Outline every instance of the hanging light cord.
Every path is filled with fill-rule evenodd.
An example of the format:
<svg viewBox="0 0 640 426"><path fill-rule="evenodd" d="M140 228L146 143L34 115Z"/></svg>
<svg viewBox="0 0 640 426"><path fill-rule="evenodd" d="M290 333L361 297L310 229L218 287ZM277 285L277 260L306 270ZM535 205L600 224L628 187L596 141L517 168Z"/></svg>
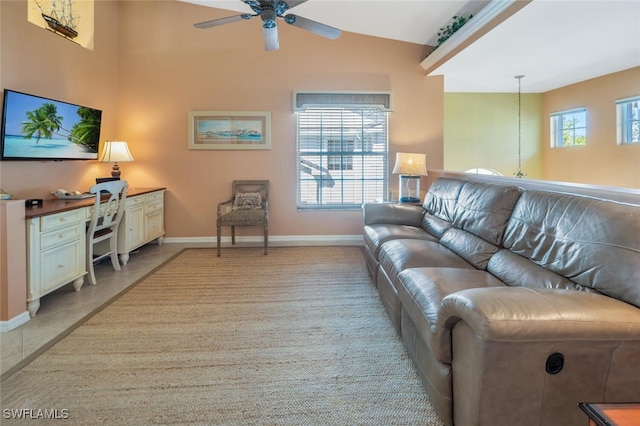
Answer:
<svg viewBox="0 0 640 426"><path fill-rule="evenodd" d="M525 75L518 75L514 77L518 80L518 167L516 172L514 175L519 178L522 178L526 176L522 169L521 144L521 80Z"/></svg>

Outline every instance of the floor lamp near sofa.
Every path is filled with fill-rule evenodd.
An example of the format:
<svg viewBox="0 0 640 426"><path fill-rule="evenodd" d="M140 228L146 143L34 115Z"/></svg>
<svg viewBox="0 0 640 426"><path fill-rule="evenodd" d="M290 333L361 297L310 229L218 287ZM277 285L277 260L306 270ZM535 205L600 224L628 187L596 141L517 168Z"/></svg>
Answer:
<svg viewBox="0 0 640 426"><path fill-rule="evenodd" d="M399 192L398 201L402 203L418 203L421 201L420 186L420 180L421 176L427 176L426 161L426 155L417 153L397 153L395 165L392 173L399 174Z"/></svg>

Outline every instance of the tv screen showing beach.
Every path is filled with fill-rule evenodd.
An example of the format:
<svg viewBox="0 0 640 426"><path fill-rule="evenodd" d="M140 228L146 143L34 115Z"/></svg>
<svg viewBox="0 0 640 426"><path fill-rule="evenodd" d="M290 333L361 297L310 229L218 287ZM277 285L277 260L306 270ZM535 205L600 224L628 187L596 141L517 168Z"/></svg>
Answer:
<svg viewBox="0 0 640 426"><path fill-rule="evenodd" d="M101 111L91 108L5 89L2 130L2 148L1 152L3 160L63 160L67 159L82 160L94 160L98 158L101 121Z"/></svg>

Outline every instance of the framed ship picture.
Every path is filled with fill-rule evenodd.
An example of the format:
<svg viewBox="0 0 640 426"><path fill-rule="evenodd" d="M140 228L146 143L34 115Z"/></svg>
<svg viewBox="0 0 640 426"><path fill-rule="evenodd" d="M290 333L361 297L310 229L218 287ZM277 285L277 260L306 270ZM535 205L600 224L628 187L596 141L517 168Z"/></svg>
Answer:
<svg viewBox="0 0 640 426"><path fill-rule="evenodd" d="M189 111L189 127L188 148L196 150L271 150L271 145L270 135L271 131L271 113L260 111Z"/></svg>

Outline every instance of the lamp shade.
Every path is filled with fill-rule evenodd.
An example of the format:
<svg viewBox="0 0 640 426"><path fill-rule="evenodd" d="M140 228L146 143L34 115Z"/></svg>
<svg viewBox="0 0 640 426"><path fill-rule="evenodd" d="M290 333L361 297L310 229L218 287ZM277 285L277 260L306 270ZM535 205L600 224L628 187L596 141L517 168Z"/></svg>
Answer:
<svg viewBox="0 0 640 426"><path fill-rule="evenodd" d="M102 162L130 162L134 160L129 150L127 142L123 141L106 141L100 160Z"/></svg>
<svg viewBox="0 0 640 426"><path fill-rule="evenodd" d="M422 176L427 176L426 159L426 154L412 153L397 153L395 165L392 173L401 175Z"/></svg>

